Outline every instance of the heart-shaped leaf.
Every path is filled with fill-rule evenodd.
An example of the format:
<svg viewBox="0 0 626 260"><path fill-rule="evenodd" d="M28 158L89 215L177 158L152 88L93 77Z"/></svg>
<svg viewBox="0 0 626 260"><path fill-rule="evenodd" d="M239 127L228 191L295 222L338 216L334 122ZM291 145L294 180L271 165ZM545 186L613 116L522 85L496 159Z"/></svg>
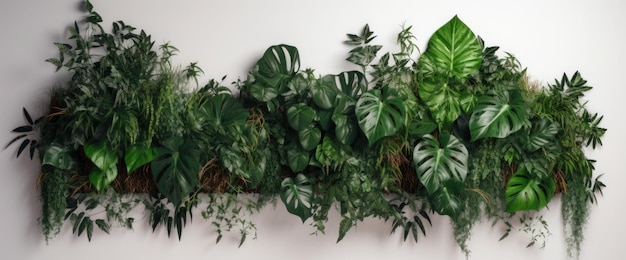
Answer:
<svg viewBox="0 0 626 260"><path fill-rule="evenodd" d="M318 127L310 126L298 132L298 135L300 143L303 149L307 151L313 150L320 143L321 139L321 131Z"/></svg>
<svg viewBox="0 0 626 260"><path fill-rule="evenodd" d="M468 172L468 152L466 148L460 140L454 136L446 133L441 133L438 140L433 136L429 134L424 136L422 141L416 145L414 149L413 162L415 166L418 177L421 183L425 186L428 193L432 194L442 187L443 183L450 181L454 181L463 182Z"/></svg>
<svg viewBox="0 0 626 260"><path fill-rule="evenodd" d="M352 116L345 115L339 114L335 114L332 119L335 124L335 135L338 141L346 145L350 145L355 141L358 134L358 127L356 119Z"/></svg>
<svg viewBox="0 0 626 260"><path fill-rule="evenodd" d="M288 164L290 168L293 172L300 172L302 171L308 166L310 158L309 154L307 151L300 149L287 149Z"/></svg>
<svg viewBox="0 0 626 260"><path fill-rule="evenodd" d="M556 188L556 184L551 176L540 179L533 176L528 172L526 167L520 167L513 175L506 185L506 211L511 213L523 210L539 210L547 205L553 196Z"/></svg>
<svg viewBox="0 0 626 260"><path fill-rule="evenodd" d="M289 212L300 217L303 223L311 216L311 204L313 197L312 186L306 176L302 174L298 174L295 179L289 178L284 179L281 184L281 190L280 197Z"/></svg>
<svg viewBox="0 0 626 260"><path fill-rule="evenodd" d="M462 210L463 208L462 204L457 196L458 193L462 191L462 182L454 180L445 183L441 188L437 190L429 196L431 202L434 210L439 214L443 215L447 215L453 217L457 216Z"/></svg>
<svg viewBox="0 0 626 260"><path fill-rule="evenodd" d="M311 93L313 102L318 106L323 109L331 109L335 104L335 100L340 94L339 90L335 85L335 75L327 75L316 81L311 87Z"/></svg>
<svg viewBox="0 0 626 260"><path fill-rule="evenodd" d="M103 142L97 142L93 143L89 143L84 146L84 152L87 157L93 162L95 166L102 170L106 170L112 168L116 168L118 159L115 151Z"/></svg>
<svg viewBox="0 0 626 260"><path fill-rule="evenodd" d="M202 118L211 129L219 129L224 133L229 127L238 126L243 126L245 123L249 115L249 111L245 108L243 106L240 101L229 94L218 94L207 99L207 101L202 105L201 112Z"/></svg>
<svg viewBox="0 0 626 260"><path fill-rule="evenodd" d="M383 99L379 90L374 89L367 92L362 95L357 102L355 110L359 126L367 138L370 145L384 137L393 135L399 130L404 122L405 108L402 99L395 97L390 97L386 99Z"/></svg>
<svg viewBox="0 0 626 260"><path fill-rule="evenodd" d="M312 124L316 116L316 113L314 109L302 103L300 103L290 107L287 111L287 117L288 123L295 131L300 131L306 128Z"/></svg>
<svg viewBox="0 0 626 260"><path fill-rule="evenodd" d="M130 174L140 167L152 161L158 154L158 149L154 148L155 147L150 147L144 144L136 143L138 144L131 145L127 150L125 154L124 159L126 166L128 175Z"/></svg>
<svg viewBox="0 0 626 260"><path fill-rule="evenodd" d="M282 44L269 47L265 52L261 59L258 60L254 77L257 82L262 84L262 88L272 88L276 91L269 91L271 92L282 93L285 86L295 75L299 71L300 63L298 49L292 46ZM266 100L258 99L262 101L268 101Z"/></svg>
<svg viewBox="0 0 626 260"><path fill-rule="evenodd" d="M461 108L461 102L460 93L452 88L447 82L440 80L437 81L427 80L420 85L419 92L419 96L424 101L431 112L435 121L441 130L442 129L446 128L452 124L460 115L462 111Z"/></svg>
<svg viewBox="0 0 626 260"><path fill-rule="evenodd" d="M175 205L180 205L190 192L194 190L198 183L198 175L200 171L200 165L198 161L199 152L192 141L186 141L181 137L172 137L160 143L163 145L159 149L159 156L151 162L151 170L153 174L153 178L159 191L171 202Z"/></svg>
<svg viewBox="0 0 626 260"><path fill-rule="evenodd" d="M424 66L431 66L435 68L439 71L445 71L458 78L464 78L477 70L481 66L482 60L482 48L478 39L468 26L459 19L457 15L453 18L435 32L429 40L426 50L420 58L420 64L429 63Z"/></svg>

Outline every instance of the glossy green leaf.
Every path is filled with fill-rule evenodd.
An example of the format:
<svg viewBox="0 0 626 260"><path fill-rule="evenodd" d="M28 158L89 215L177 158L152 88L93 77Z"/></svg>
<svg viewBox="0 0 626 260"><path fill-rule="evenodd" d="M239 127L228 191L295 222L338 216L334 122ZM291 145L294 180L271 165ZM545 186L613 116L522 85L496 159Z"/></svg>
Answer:
<svg viewBox="0 0 626 260"><path fill-rule="evenodd" d="M53 144L45 148L44 149L43 157L42 161L42 165L50 165L56 168L64 170L68 170L73 168L75 164L74 158L70 155L69 149L58 144L54 143Z"/></svg>
<svg viewBox="0 0 626 260"><path fill-rule="evenodd" d="M358 121L358 125L366 136L370 145L384 137L393 135L401 128L404 122L405 108L402 99L394 97L383 99L379 90L370 90L362 95L357 102L355 110Z"/></svg>
<svg viewBox="0 0 626 260"><path fill-rule="evenodd" d="M335 85L335 75L327 75L317 80L311 87L311 93L313 102L318 106L323 109L331 109L335 105L335 101L339 94L340 94L339 90Z"/></svg>
<svg viewBox="0 0 626 260"><path fill-rule="evenodd" d="M358 124L356 120L353 116L337 114L332 117L335 126L335 135L338 141L346 145L350 145L355 141L357 136L359 132Z"/></svg>
<svg viewBox="0 0 626 260"><path fill-rule="evenodd" d="M464 78L480 68L482 61L482 47L478 39L468 26L459 19L457 15L453 18L435 32L429 40L426 50L420 58L420 63L430 63L426 66L431 66L435 68L439 71L445 71L458 78Z"/></svg>
<svg viewBox="0 0 626 260"><path fill-rule="evenodd" d="M453 180L445 183L441 188L437 190L429 196L433 208L438 214L443 215L447 215L452 217L456 217L463 209L463 205L457 195L463 188L462 184L463 183L455 180Z"/></svg>
<svg viewBox="0 0 626 260"><path fill-rule="evenodd" d="M295 75L299 71L300 63L298 49L292 46L281 44L283 45L275 45L268 48L265 52L261 59L258 60L257 65L257 75L255 75L256 82L263 84L263 87L271 88L275 89L277 93L282 93L283 88Z"/></svg>
<svg viewBox="0 0 626 260"><path fill-rule="evenodd" d="M471 139L473 141L489 137L503 138L521 129L528 122L526 111L527 107L522 95L519 91L514 90L503 93L498 93L491 91L486 95L480 97L477 105L471 116L469 124L470 129Z"/></svg>
<svg viewBox="0 0 626 260"><path fill-rule="evenodd" d="M287 210L292 214L299 216L303 223L311 216L311 205L313 198L312 186L306 176L302 174L298 174L294 179L289 177L283 180L281 184L281 191L280 196Z"/></svg>
<svg viewBox="0 0 626 260"><path fill-rule="evenodd" d="M446 133L441 133L438 140L433 136L429 134L424 136L422 141L415 146L413 156L413 160L419 180L425 187L428 193L431 194L440 189L445 182L452 181L463 182L468 172L468 151L461 141L454 136Z"/></svg>
<svg viewBox="0 0 626 260"><path fill-rule="evenodd" d="M249 111L245 108L238 99L229 94L218 94L207 99L207 100L202 107L201 114L206 123L213 129L224 129L221 131L228 131L227 128L235 126L244 126L249 115Z"/></svg>
<svg viewBox="0 0 626 260"><path fill-rule="evenodd" d="M118 160L116 152L111 148L103 142L96 142L94 143L89 143L84 146L84 152L87 157L93 162L95 166L102 170L106 170L112 168L116 168Z"/></svg>
<svg viewBox="0 0 626 260"><path fill-rule="evenodd" d="M253 97L258 100L264 102L268 102L272 100L278 96L279 94L277 89L269 85L255 82L250 85L250 92Z"/></svg>
<svg viewBox="0 0 626 260"><path fill-rule="evenodd" d="M304 170L308 165L309 163L310 157L307 151L299 149L288 149L287 152L288 165L293 172L300 172Z"/></svg>
<svg viewBox="0 0 626 260"><path fill-rule="evenodd" d="M299 103L288 108L287 113L287 120L290 127L297 131L301 131L311 125L316 116L316 113L314 109L302 103Z"/></svg>
<svg viewBox="0 0 626 260"><path fill-rule="evenodd" d="M149 147L144 144L136 143L138 144L131 145L127 150L125 154L124 159L126 166L128 175L130 174L140 167L150 162L157 157L158 153L158 149L153 147Z"/></svg>
<svg viewBox="0 0 626 260"><path fill-rule="evenodd" d="M426 104L439 128L446 128L452 124L460 115L462 111L461 102L461 97L460 93L452 88L448 83L441 81L437 82L428 80L422 83L418 91L420 97Z"/></svg>
<svg viewBox="0 0 626 260"><path fill-rule="evenodd" d="M199 156L199 152L195 146L191 141L186 141L181 137L172 137L162 142L162 147L159 148L159 156L151 162L151 169L155 183L160 192L171 202L175 205L179 205L196 187L198 183L198 175L200 171L200 165L198 161Z"/></svg>
<svg viewBox="0 0 626 260"><path fill-rule="evenodd" d="M92 169L89 175L89 179L92 184L98 192L102 192L114 181L118 174L117 167L109 168L104 169L96 168Z"/></svg>
<svg viewBox="0 0 626 260"><path fill-rule="evenodd" d="M528 136L528 140L526 143L526 149L531 152L537 151L540 148L548 144L555 142L555 136L558 132L558 128L557 125L551 122L547 118L542 118L533 123L532 127Z"/></svg>
<svg viewBox="0 0 626 260"><path fill-rule="evenodd" d="M550 175L546 178L539 179L529 173L525 167L520 167L513 175L506 185L506 211L511 213L524 210L539 210L547 205L553 196L556 188L556 184Z"/></svg>
<svg viewBox="0 0 626 260"><path fill-rule="evenodd" d="M315 149L316 146L320 143L322 135L320 129L311 125L311 126L308 127L298 132L298 137L300 144L304 150L309 151Z"/></svg>

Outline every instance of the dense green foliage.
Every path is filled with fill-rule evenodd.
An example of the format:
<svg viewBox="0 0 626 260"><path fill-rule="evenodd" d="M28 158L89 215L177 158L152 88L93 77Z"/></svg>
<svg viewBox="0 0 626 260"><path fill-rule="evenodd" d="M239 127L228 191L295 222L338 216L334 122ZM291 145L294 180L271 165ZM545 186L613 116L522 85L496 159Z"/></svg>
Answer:
<svg viewBox="0 0 626 260"><path fill-rule="evenodd" d="M357 70L317 76L312 68L302 69L298 48L284 44L269 47L243 81L232 82L239 95L214 80L201 87L196 77L203 72L194 62L182 69L173 65L171 59L178 49L168 44L155 47L150 35L120 21L113 23L110 34L101 27L102 18L87 1L88 13L85 27L76 23L69 30L71 43L56 43L60 55L47 61L70 73L70 80L52 91L49 113L36 121L23 109L27 124L12 130L18 134L8 145L21 140L18 156L29 147L31 159L38 150L41 161L42 230L47 240L58 233L65 217L79 236L84 232L90 240L95 226L108 234L112 222L131 229L134 220L126 215L132 208L144 206L153 232L162 225L170 236L173 230L179 237L195 209L207 205L201 215L213 224L220 240L223 232L239 227L242 243L256 232L254 224L244 217L279 197L288 212L311 224L317 233L324 233L329 211L335 208L341 213L338 241L365 218L379 218L392 224L391 231L402 230L404 239L426 235L426 222L430 223L430 213L450 216L458 245L469 255L466 242L471 236L472 226L484 217L509 224L516 212L523 212L520 229L529 233L533 244L550 232L541 216L525 215L545 208L556 193L563 192L562 211L568 237L569 255L578 255L590 203L596 203L596 195L605 185L593 177L593 161L584 157L583 148L599 145L606 129L600 128L601 117L586 110L581 98L590 88L578 72L542 89L531 84L518 61L511 55L497 57L498 47L488 47L456 16L433 33L424 52L420 53L410 26L398 33L399 52L379 54L383 46L372 44L376 36L367 25L360 34L348 34L349 55L346 60L354 64ZM107 216L98 219L91 210L102 207ZM238 197L240 193L256 194L251 200ZM148 193L144 197L127 193ZM39 129L39 137L30 133Z"/></svg>

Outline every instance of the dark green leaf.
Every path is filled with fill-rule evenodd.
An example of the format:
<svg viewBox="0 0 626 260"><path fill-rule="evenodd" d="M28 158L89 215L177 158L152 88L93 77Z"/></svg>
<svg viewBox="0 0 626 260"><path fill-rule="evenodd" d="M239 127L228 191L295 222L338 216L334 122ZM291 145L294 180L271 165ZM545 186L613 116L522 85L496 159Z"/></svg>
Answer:
<svg viewBox="0 0 626 260"><path fill-rule="evenodd" d="M162 142L162 146L159 150L159 156L151 162L151 170L153 174L153 178L160 192L171 202L175 205L179 205L196 187L198 183L198 175L200 171L200 165L198 161L199 153L193 142L184 140L182 137L173 137Z"/></svg>
<svg viewBox="0 0 626 260"><path fill-rule="evenodd" d="M300 217L303 223L311 216L311 205L313 197L312 185L306 176L302 174L298 174L295 179L289 178L284 179L281 184L281 194L280 192L281 199L289 212Z"/></svg>
<svg viewBox="0 0 626 260"><path fill-rule="evenodd" d="M339 242L344 238L347 233L351 228L353 225L352 220L348 218L344 217L340 223L339 230L339 234L338 238L336 242L338 243Z"/></svg>
<svg viewBox="0 0 626 260"><path fill-rule="evenodd" d="M287 119L289 124L294 130L299 131L304 129L310 126L315 118L316 114L315 110L303 103L300 103L295 105L288 108L287 113Z"/></svg>
<svg viewBox="0 0 626 260"><path fill-rule="evenodd" d="M419 180L425 187L428 193L431 194L440 189L445 182L450 181L463 182L468 172L468 152L465 146L454 136L449 134L441 133L438 140L430 134L423 137L424 140L417 144L414 150L413 160Z"/></svg>
<svg viewBox="0 0 626 260"><path fill-rule="evenodd" d="M93 143L85 144L84 149L85 155L101 170L105 171L111 168L117 168L117 156L114 150L112 149L103 142L97 142Z"/></svg>
<svg viewBox="0 0 626 260"><path fill-rule="evenodd" d="M310 160L308 152L304 150L298 149L288 149L287 152L288 165L293 172L300 172L304 170L307 166L309 164L309 160Z"/></svg>
<svg viewBox="0 0 626 260"><path fill-rule="evenodd" d="M538 179L530 174L525 167L520 167L513 175L506 185L506 211L511 213L523 210L539 210L548 204L554 194L556 188L556 184L551 176L542 179Z"/></svg>
<svg viewBox="0 0 626 260"><path fill-rule="evenodd" d="M318 127L310 126L298 132L298 135L300 144L304 150L309 151L315 149L316 146L320 143L321 139L321 131Z"/></svg>
<svg viewBox="0 0 626 260"><path fill-rule="evenodd" d="M105 221L106 220L101 219L97 219L95 222L96 226L101 230L106 233L109 234L110 230L110 224Z"/></svg>
<svg viewBox="0 0 626 260"><path fill-rule="evenodd" d="M25 126L21 126L16 128L11 131L17 133L22 133L29 132L33 131L33 127L29 125Z"/></svg>
<svg viewBox="0 0 626 260"><path fill-rule="evenodd" d="M503 138L521 129L528 121L526 113L526 104L520 92L516 90L504 93L498 93L491 91L486 95L480 97L477 105L470 119L470 126L471 140L474 141L484 138L489 137Z"/></svg>
<svg viewBox="0 0 626 260"><path fill-rule="evenodd" d="M124 157L125 165L126 163L127 173L130 174L140 167L152 161L158 154L158 149L153 147L149 147L144 144L138 143L132 145L128 148Z"/></svg>
<svg viewBox="0 0 626 260"><path fill-rule="evenodd" d="M370 90L362 95L359 99L356 105L355 112L358 119L359 126L368 139L370 145L384 137L393 135L398 131L404 122L405 108L402 99L393 97L383 99L379 90Z"/></svg>
<svg viewBox="0 0 626 260"><path fill-rule="evenodd" d="M53 144L45 148L43 154L42 165L50 165L56 168L64 170L69 170L74 166L75 162L73 158L69 153L69 149L58 144L53 143Z"/></svg>

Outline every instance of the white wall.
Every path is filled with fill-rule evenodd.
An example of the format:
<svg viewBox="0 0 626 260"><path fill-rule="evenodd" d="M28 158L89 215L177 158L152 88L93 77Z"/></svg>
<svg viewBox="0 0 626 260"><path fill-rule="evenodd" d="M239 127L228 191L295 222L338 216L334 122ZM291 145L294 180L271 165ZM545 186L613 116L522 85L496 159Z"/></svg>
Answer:
<svg viewBox="0 0 626 260"><path fill-rule="evenodd" d="M349 48L342 44L346 33L357 33L366 22L379 35L375 43L391 46L402 23L412 25L422 47L436 29L457 13L489 45L499 45L504 50L515 54L533 77L544 82L551 82L565 72L571 75L578 69L594 88L588 96L590 109L604 115L603 127L608 128L603 147L589 155L597 160L596 173L606 173L603 180L608 186L599 205L593 207L581 255L581 259L623 259L623 233L626 229L622 217L626 209L625 177L620 162L626 138L620 137L626 130L621 111L626 53L622 48L625 40L626 2L605 0L597 1L566 0L546 1L519 1L483 0L477 1L372 0L314 1L259 0L208 1L192 0L171 1L159 0L93 0L95 7L109 25L114 20L123 20L152 34L157 43L168 41L182 51L177 60L183 63L197 61L207 74L204 80L229 74L229 80L244 77L249 66L272 44L287 43L299 47L303 67L315 68L319 74L334 73L353 68L344 59ZM338 217L334 215L324 236L309 236L313 229L287 213L281 205L275 209L268 207L253 218L258 227L258 240L248 240L240 249L230 238L215 246L209 223L196 221L186 229L181 242L167 238L163 232L151 233L144 220L138 220L134 232L115 228L110 236L96 231L92 243L73 236L67 228L47 246L43 240L37 225L40 207L35 184L38 166L25 157L15 160L15 146L0 152L0 259L192 259L196 258L249 259L464 259L463 255L455 245L447 218L436 217L426 236L418 243L402 242L398 235L388 236L390 224L368 219L340 243L335 245ZM48 89L63 79L45 59L57 55L52 42L65 40L64 28L82 17L78 0L5 0L0 5L0 112L0 141L3 145L13 137L10 130L24 122L20 112L23 106L34 112L43 110L41 101L46 99ZM525 248L529 237L522 232L498 243L503 228L485 223L475 228L470 247L473 251L472 259L566 259L560 216L560 205L557 197L544 214L553 234L545 249Z"/></svg>

